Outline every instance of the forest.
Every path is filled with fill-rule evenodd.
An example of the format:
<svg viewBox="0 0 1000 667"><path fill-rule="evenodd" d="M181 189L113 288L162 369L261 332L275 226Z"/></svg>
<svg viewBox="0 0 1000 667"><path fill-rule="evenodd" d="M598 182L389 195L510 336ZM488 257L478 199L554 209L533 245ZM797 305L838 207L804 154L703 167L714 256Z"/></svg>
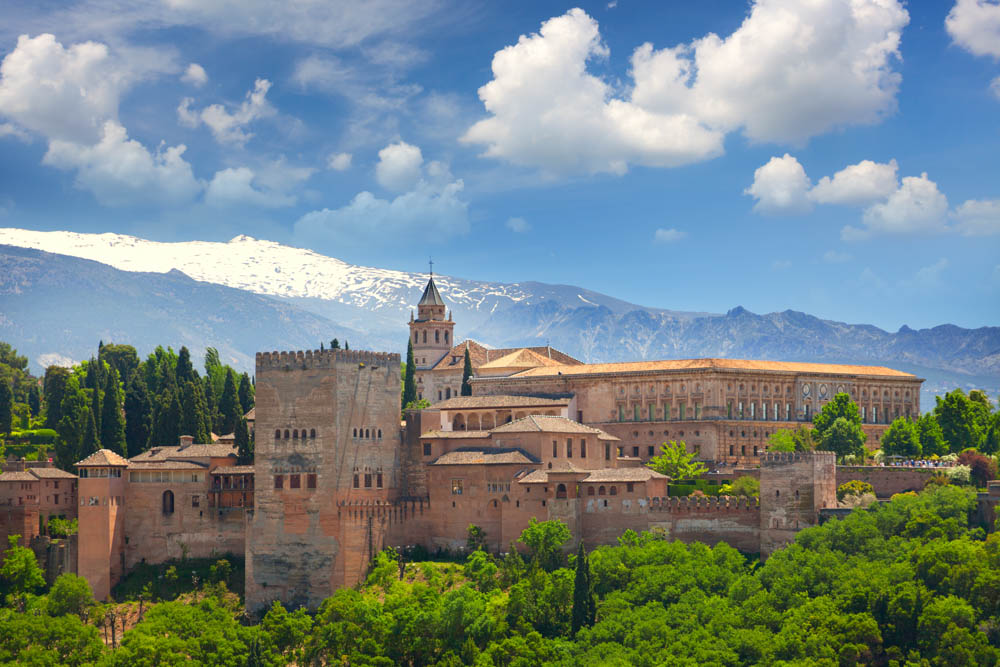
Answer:
<svg viewBox="0 0 1000 667"><path fill-rule="evenodd" d="M975 494L944 482L800 532L795 542L762 563L725 545L681 544L654 533L624 533L615 545L564 554L572 535L559 521L534 522L507 553L494 555L477 548L483 533L470 525L470 555L463 560L422 560L426 555L383 551L375 558L363 586L338 591L313 613L273 605L261 619L249 619L242 610L233 565L225 558L200 571L175 562L115 593L116 602L96 605L84 580L65 573L48 590L29 550L10 545L0 575L5 606L0 611L0 663L136 665L205 664L230 665L743 665L752 664L993 665L1000 661L1000 536L975 523ZM126 632L109 632L108 619L131 618Z"/></svg>

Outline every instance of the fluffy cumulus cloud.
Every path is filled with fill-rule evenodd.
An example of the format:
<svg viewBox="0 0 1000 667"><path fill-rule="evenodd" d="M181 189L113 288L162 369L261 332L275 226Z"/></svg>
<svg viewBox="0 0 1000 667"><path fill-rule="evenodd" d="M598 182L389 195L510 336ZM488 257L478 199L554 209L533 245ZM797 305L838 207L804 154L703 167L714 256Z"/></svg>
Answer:
<svg viewBox="0 0 1000 667"><path fill-rule="evenodd" d="M687 236L686 232L672 228L658 228L654 233L654 240L659 243L670 243L678 241L686 237Z"/></svg>
<svg viewBox="0 0 1000 667"><path fill-rule="evenodd" d="M965 236L977 236L1000 235L1000 200L969 200L958 206L952 215L958 231Z"/></svg>
<svg viewBox="0 0 1000 667"><path fill-rule="evenodd" d="M947 31L956 44L976 55L1000 58L1000 5L994 0L958 0L947 16L945 23Z"/></svg>
<svg viewBox="0 0 1000 667"><path fill-rule="evenodd" d="M274 114L274 110L265 97L272 84L266 79L258 78L255 82L252 90L248 91L243 102L231 112L221 104L213 104L200 110L191 109L195 100L189 97L183 99L177 110L179 120L183 125L194 128L202 124L206 125L219 143L239 146L243 145L254 135L246 130L247 126L254 121Z"/></svg>
<svg viewBox="0 0 1000 667"><path fill-rule="evenodd" d="M208 80L208 75L202 66L196 63L190 63L181 78L183 82L190 84L196 87L200 87L206 84Z"/></svg>
<svg viewBox="0 0 1000 667"><path fill-rule="evenodd" d="M423 234L440 234L444 235L465 234L469 231L468 204L460 198L465 184L461 179L455 179L445 165L435 160L424 164L419 148L401 142L386 147L380 154L380 163L392 164L395 170L376 172L378 181L386 180L386 189L396 190L411 179L415 168L416 180L409 189L392 198L381 198L368 191L359 192L346 206L335 209L326 208L305 214L294 225L295 236L306 242L326 241L335 237L346 243L362 243L389 238L405 238ZM414 156L421 158L418 163Z"/></svg>
<svg viewBox="0 0 1000 667"><path fill-rule="evenodd" d="M103 127L103 136L95 145L89 145L58 139L51 141L42 163L61 169L76 171L75 185L92 192L101 203L110 206L156 203L162 205L175 205L190 202L200 191L202 186L194 177L191 167L182 157L186 149L184 145L169 147L162 146L153 154L137 141L129 139L125 128L115 121L108 120Z"/></svg>
<svg viewBox="0 0 1000 667"><path fill-rule="evenodd" d="M345 171L351 168L352 160L352 154L344 152L329 154L327 164L329 169L336 171Z"/></svg>
<svg viewBox="0 0 1000 667"><path fill-rule="evenodd" d="M639 46L631 56L633 85L621 96L609 83L588 71L588 62L610 57L595 20L577 8L543 23L541 30L496 53L492 62L493 79L478 91L489 117L474 124L463 137L466 142L485 145L485 155L554 172L624 172L630 164L665 167L707 159L721 154L725 133L741 129L750 140L798 144L838 126L875 122L895 110L900 75L893 68L898 57L900 34L910 17L897 0L816 0L807 3L784 0L757 0L741 26L728 37L711 34L690 43L657 50L650 43Z"/></svg>
<svg viewBox="0 0 1000 667"><path fill-rule="evenodd" d="M222 170L216 173L206 189L205 200L207 204L218 207L248 206L253 207L274 208L294 205L296 201L295 197L277 191L255 187L256 174L249 167L240 167Z"/></svg>
<svg viewBox="0 0 1000 667"><path fill-rule="evenodd" d="M829 177L822 177L809 192L809 198L817 203L856 206L865 206L889 197L898 187L897 175L898 165L894 159L887 163L878 163L868 160L849 166Z"/></svg>
<svg viewBox="0 0 1000 667"><path fill-rule="evenodd" d="M796 158L786 153L781 157L772 157L769 162L755 170L753 183L743 192L757 200L754 206L756 212L767 215L798 214L805 213L811 210L812 204L808 196L811 183L804 169Z"/></svg>
<svg viewBox="0 0 1000 667"><path fill-rule="evenodd" d="M396 192L406 191L414 187L420 179L422 174L423 157L419 147L402 142L398 142L387 146L379 151L379 159L375 169L376 181L385 189Z"/></svg>
<svg viewBox="0 0 1000 667"><path fill-rule="evenodd" d="M947 198L941 193L936 184L924 173L918 177L903 177L901 186L889 196L885 202L874 204L865 210L863 216L864 228L844 227L841 235L844 240L859 240L878 234L912 234L916 233L931 234L947 231L946 221L948 210Z"/></svg>

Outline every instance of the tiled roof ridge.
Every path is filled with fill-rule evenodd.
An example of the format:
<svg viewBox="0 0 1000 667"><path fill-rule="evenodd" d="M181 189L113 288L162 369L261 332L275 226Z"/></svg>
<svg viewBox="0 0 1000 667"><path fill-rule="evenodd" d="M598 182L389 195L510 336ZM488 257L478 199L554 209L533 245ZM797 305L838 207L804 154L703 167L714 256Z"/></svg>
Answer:
<svg viewBox="0 0 1000 667"><path fill-rule="evenodd" d="M559 366L538 367L518 372L511 377L515 378L561 374L583 375L588 374L605 374L655 371L660 370L694 371L701 370L737 371L746 370L823 374L869 375L899 378L912 378L917 379L915 375L884 366L856 364L743 359L731 359L716 357L702 358L646 360L573 365L567 364Z"/></svg>

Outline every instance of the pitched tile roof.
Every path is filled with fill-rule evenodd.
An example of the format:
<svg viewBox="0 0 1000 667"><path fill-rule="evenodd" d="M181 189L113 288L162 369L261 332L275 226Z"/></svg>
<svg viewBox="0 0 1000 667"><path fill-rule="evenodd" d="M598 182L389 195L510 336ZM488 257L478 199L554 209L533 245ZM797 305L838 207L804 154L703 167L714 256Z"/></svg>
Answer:
<svg viewBox="0 0 1000 667"><path fill-rule="evenodd" d="M419 437L424 438L439 438L462 439L485 439L489 437L489 431L450 431L432 430L424 433Z"/></svg>
<svg viewBox="0 0 1000 667"><path fill-rule="evenodd" d="M539 464L538 460L525 451L519 448L479 448L465 447L444 454L435 460L431 465L473 465L482 464L486 465L505 464Z"/></svg>
<svg viewBox="0 0 1000 667"><path fill-rule="evenodd" d="M211 474L254 474L254 465L236 465L234 466L217 466L211 470Z"/></svg>
<svg viewBox="0 0 1000 667"><path fill-rule="evenodd" d="M106 449L101 449L75 464L77 466L128 466L128 461L113 451Z"/></svg>
<svg viewBox="0 0 1000 667"><path fill-rule="evenodd" d="M418 306L430 305L433 306L444 306L445 304L433 280L433 276L431 275L420 300Z"/></svg>
<svg viewBox="0 0 1000 667"><path fill-rule="evenodd" d="M24 471L11 471L0 473L0 482L37 482L38 478L35 477L28 472Z"/></svg>
<svg viewBox="0 0 1000 667"><path fill-rule="evenodd" d="M588 482L640 482L647 481L651 479L668 479L670 478L647 467L636 467L634 468L605 468L592 471L583 481Z"/></svg>
<svg viewBox="0 0 1000 667"><path fill-rule="evenodd" d="M775 361L705 358L703 359L691 359L644 361L538 367L519 372L515 377L597 374L634 373L656 371L706 370L746 370L837 375L859 375L916 378L911 374L880 366Z"/></svg>
<svg viewBox="0 0 1000 667"><path fill-rule="evenodd" d="M214 443L212 444L193 444L182 449L178 446L160 447L154 447L131 458L131 462L141 462L173 460L181 460L195 458L220 457L237 456L237 451L234 445L229 443Z"/></svg>
<svg viewBox="0 0 1000 667"><path fill-rule="evenodd" d="M489 432L494 433L548 432L557 433L574 433L594 435L603 440L619 440L619 439L599 429L584 425L564 417L552 416L531 415L499 426Z"/></svg>
<svg viewBox="0 0 1000 667"><path fill-rule="evenodd" d="M566 407L571 401L571 396L529 396L507 395L488 395L486 396L459 396L433 404L431 408L448 410L457 409L513 408L518 407Z"/></svg>
<svg viewBox="0 0 1000 667"><path fill-rule="evenodd" d="M255 407L252 407L244 416L244 418L248 421L254 421L255 419Z"/></svg>
<svg viewBox="0 0 1000 667"><path fill-rule="evenodd" d="M548 366L562 366L561 362L528 348L521 348L501 357L489 361L475 369L481 375L489 375L493 371L511 371L519 369L525 369Z"/></svg>
<svg viewBox="0 0 1000 667"><path fill-rule="evenodd" d="M180 460L146 461L138 462L133 460L129 462L128 469L131 470L203 470L207 468L207 464Z"/></svg>
<svg viewBox="0 0 1000 667"><path fill-rule="evenodd" d="M548 483L550 474L559 475L573 474L582 476L586 475L591 471L579 468L570 462L564 461L553 462L552 468L548 469L535 469L517 481L520 483L532 484L533 483Z"/></svg>
<svg viewBox="0 0 1000 667"><path fill-rule="evenodd" d="M574 365L583 363L576 359L554 348L547 346L496 349L487 347L474 340L468 339L456 345L434 366L432 370L451 370L460 371L464 366L464 356L467 345L470 353L470 362L475 370L493 361L524 350L532 352L563 365Z"/></svg>
<svg viewBox="0 0 1000 667"><path fill-rule="evenodd" d="M29 472L36 477L42 479L77 479L77 475L54 467L33 467L28 469Z"/></svg>

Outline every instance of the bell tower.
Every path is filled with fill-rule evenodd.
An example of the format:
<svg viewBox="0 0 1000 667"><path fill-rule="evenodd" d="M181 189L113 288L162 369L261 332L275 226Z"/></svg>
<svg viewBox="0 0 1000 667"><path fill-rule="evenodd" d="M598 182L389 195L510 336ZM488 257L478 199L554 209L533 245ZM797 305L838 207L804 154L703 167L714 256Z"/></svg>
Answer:
<svg viewBox="0 0 1000 667"><path fill-rule="evenodd" d="M409 326L415 361L418 369L425 370L433 367L447 354L455 343L453 336L454 323L450 313L446 314L446 306L433 280L432 263L429 279L417 308L417 316L415 320L411 311Z"/></svg>

